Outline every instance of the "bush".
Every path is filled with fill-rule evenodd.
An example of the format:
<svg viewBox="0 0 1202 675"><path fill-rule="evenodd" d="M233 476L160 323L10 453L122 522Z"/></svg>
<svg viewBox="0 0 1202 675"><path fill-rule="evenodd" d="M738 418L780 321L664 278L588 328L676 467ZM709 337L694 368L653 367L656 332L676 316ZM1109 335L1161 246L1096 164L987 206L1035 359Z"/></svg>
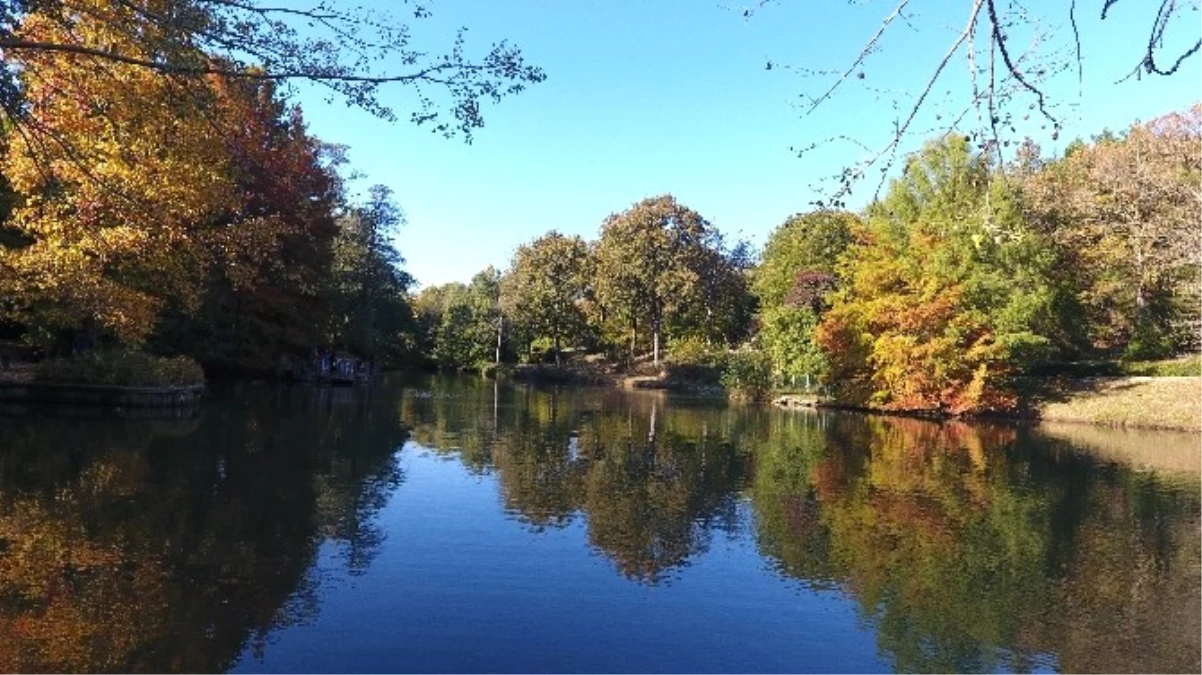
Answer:
<svg viewBox="0 0 1202 675"><path fill-rule="evenodd" d="M721 358L722 351L713 349L702 338L690 336L672 342L668 351L668 360L671 364L694 366L711 366L718 365Z"/></svg>
<svg viewBox="0 0 1202 675"><path fill-rule="evenodd" d="M73 384L122 386L161 386L202 384L205 380L203 371L196 361L188 357L162 358L139 352L107 351L79 357L43 361L35 367L33 378L35 382Z"/></svg>
<svg viewBox="0 0 1202 675"><path fill-rule="evenodd" d="M767 356L758 350L743 349L728 355L721 379L721 383L731 397L743 400L763 400L771 390L771 363Z"/></svg>

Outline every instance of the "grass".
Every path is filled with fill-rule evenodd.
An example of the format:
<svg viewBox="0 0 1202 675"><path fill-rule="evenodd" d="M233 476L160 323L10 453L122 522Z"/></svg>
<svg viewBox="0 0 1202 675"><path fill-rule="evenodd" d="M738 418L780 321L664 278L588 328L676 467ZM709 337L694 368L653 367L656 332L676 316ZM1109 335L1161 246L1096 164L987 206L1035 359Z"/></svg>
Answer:
<svg viewBox="0 0 1202 675"><path fill-rule="evenodd" d="M1023 401L1022 416L1046 420L1084 422L1112 426L1172 429L1202 432L1202 378L1175 376L1129 376L1125 377L1060 378L1027 378L1022 387Z"/></svg>
<svg viewBox="0 0 1202 675"><path fill-rule="evenodd" d="M1131 376L1164 377L1195 377L1202 376L1202 355L1194 354L1168 360L1154 361L1119 362L1119 366L1123 374Z"/></svg>

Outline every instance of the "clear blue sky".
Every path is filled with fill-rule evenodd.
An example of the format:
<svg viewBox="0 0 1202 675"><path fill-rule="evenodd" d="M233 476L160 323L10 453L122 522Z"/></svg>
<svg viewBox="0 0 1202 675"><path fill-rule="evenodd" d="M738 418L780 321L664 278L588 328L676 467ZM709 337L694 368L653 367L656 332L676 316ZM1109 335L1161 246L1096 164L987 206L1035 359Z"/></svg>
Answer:
<svg viewBox="0 0 1202 675"><path fill-rule="evenodd" d="M843 68L853 58L895 1L781 0L744 19L741 5L714 0L436 0L433 19L414 23L414 34L433 45L449 45L458 26L468 26L468 50L485 51L494 40L507 39L521 46L529 60L546 69L547 81L485 110L487 125L469 146L400 121L389 124L306 89L299 93L312 132L324 140L348 145L352 166L367 176L357 187L380 182L392 188L409 221L397 239L408 269L422 286L467 279L489 264L504 268L516 247L551 229L595 239L603 218L649 196L670 192L731 236L746 236L758 245L789 214L810 209L817 182L865 153L850 143L831 144L800 158L789 149L842 133L879 146L897 115L888 96L875 95L868 87L914 93L966 20L969 2L912 0L914 30L899 23L851 87L810 116L802 118L799 95L830 81L804 77L782 66L817 69ZM1071 139L1185 107L1200 98L1200 70L1196 56L1174 77L1114 83L1136 64L1154 9L1120 2L1104 24L1096 15L1102 0L1078 1L1086 73L1079 98L1075 69L1047 85L1062 102L1066 129L1054 144L1034 121L1020 131L1046 140L1045 151L1054 151ZM932 93L931 115L947 113L945 90L964 82L968 65L958 56L949 66L948 83ZM1051 3L1044 24L1064 38L1068 1ZM1184 18L1174 38L1192 45L1200 30L1196 12ZM405 118L410 92L394 87L382 94ZM858 193L851 206L859 208L871 194L875 183Z"/></svg>

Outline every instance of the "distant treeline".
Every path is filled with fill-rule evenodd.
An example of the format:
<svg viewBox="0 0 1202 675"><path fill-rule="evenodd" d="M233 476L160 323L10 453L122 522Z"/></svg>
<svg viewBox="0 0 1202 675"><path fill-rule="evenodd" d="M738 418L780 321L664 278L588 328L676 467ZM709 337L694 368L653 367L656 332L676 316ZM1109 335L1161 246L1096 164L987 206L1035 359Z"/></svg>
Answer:
<svg viewBox="0 0 1202 675"><path fill-rule="evenodd" d="M1200 163L1202 106L1187 111L1069 145L1061 158L1046 159L1031 141L1021 144L1004 167L964 136L942 137L911 157L884 196L858 214L824 209L790 217L771 236L758 260L744 241L730 246L708 220L668 196L650 198L604 220L596 242L551 232L519 248L507 270L486 269L466 285L455 283L425 289L415 300L422 350L443 367L465 369L496 360L559 359L564 347L606 352L614 359L650 352L655 361L666 346L671 359L715 363L728 371L727 384L760 392L775 386L820 386L843 402L889 409L961 413L1008 409L1016 403L1011 386L1014 375L1051 373L1059 363L1092 359L1158 359L1199 348Z"/></svg>

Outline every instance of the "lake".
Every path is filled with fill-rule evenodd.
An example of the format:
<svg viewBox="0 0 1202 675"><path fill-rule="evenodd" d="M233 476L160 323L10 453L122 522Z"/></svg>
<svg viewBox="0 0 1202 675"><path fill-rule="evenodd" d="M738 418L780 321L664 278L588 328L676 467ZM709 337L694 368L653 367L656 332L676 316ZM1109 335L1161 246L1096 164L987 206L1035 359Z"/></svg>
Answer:
<svg viewBox="0 0 1202 675"><path fill-rule="evenodd" d="M393 376L371 389L252 384L216 387L199 411L172 419L100 418L85 411L38 410L0 417L0 671L527 671L802 671L1200 671L1200 436L1193 434L1061 426L948 423L832 412L788 411L597 388L536 389L472 379Z"/></svg>

